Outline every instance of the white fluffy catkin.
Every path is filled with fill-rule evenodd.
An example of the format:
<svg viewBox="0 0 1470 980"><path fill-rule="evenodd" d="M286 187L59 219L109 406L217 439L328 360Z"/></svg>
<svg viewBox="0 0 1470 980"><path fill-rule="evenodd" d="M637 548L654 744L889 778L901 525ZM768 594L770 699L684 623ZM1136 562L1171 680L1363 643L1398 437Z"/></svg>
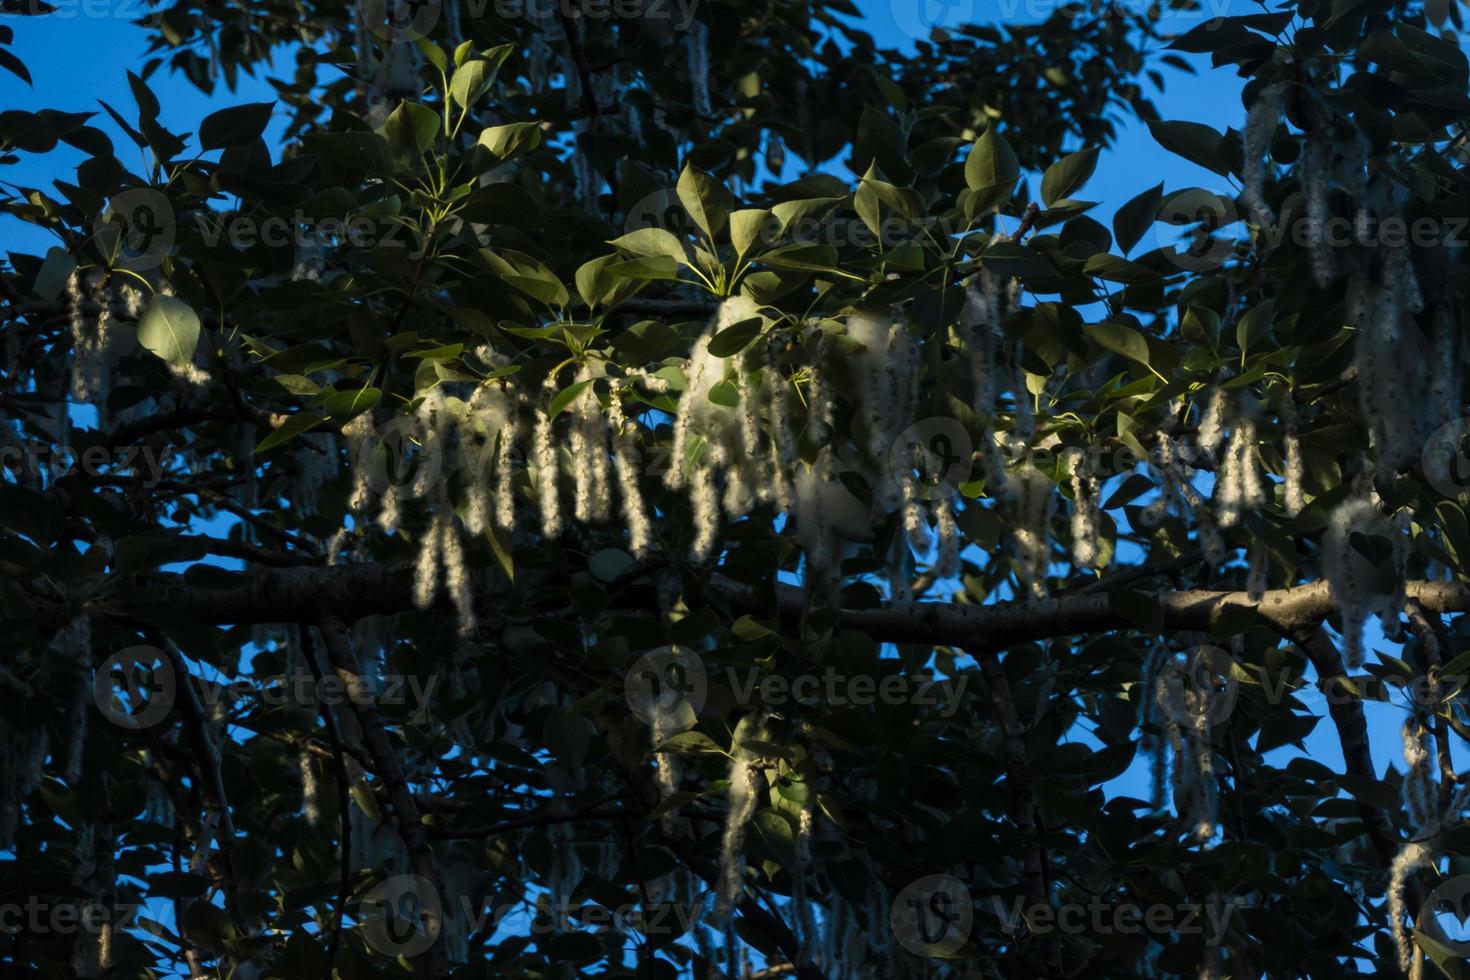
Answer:
<svg viewBox="0 0 1470 980"><path fill-rule="evenodd" d="M1214 507L1220 527L1227 528L1237 524L1243 512L1260 506L1264 503L1265 493L1257 461L1256 446L1256 426L1254 420L1244 413L1235 420L1234 428L1225 452L1214 497Z"/></svg>
<svg viewBox="0 0 1470 980"><path fill-rule="evenodd" d="M612 395L609 418L612 433L613 461L618 481L624 516L628 526L630 552L639 559L646 556L651 545L651 527L639 480L638 455L624 416L620 394L615 390Z"/></svg>
<svg viewBox="0 0 1470 980"><path fill-rule="evenodd" d="M1242 199L1257 223L1264 226L1275 224L1275 216L1265 201L1264 190L1268 167L1268 155L1272 138L1278 126L1282 107L1283 86L1274 85L1264 89L1250 108L1246 125L1242 135L1244 172Z"/></svg>
<svg viewBox="0 0 1470 980"><path fill-rule="evenodd" d="M1427 740L1427 734L1418 718L1411 717L1402 726L1401 733L1403 754L1407 767L1402 786L1402 794L1404 805L1409 817L1410 826L1417 831L1424 831L1431 826L1435 818L1435 789L1430 764L1430 752Z"/></svg>
<svg viewBox="0 0 1470 980"><path fill-rule="evenodd" d="M474 603L473 583L453 516L449 514L445 519L441 529L440 551L444 565L446 587L455 606L457 618L458 632L461 637L468 637L474 633L476 626Z"/></svg>
<svg viewBox="0 0 1470 980"><path fill-rule="evenodd" d="M321 818L319 800L319 786L313 761L310 753L303 748L298 755L298 763L303 789L303 814L308 825L315 828L319 823Z"/></svg>
<svg viewBox="0 0 1470 980"><path fill-rule="evenodd" d="M1284 504L1287 515L1291 517L1297 517L1305 507L1304 488L1304 465L1300 439L1294 428L1288 428L1285 438Z"/></svg>
<svg viewBox="0 0 1470 980"><path fill-rule="evenodd" d="M538 496L541 518L541 529L544 536L550 539L558 538L562 531L562 521L559 492L559 455L554 440L553 421L549 414L549 403L556 389L554 375L548 375L543 387L542 403L536 407L533 440L533 449L535 458Z"/></svg>
<svg viewBox="0 0 1470 980"><path fill-rule="evenodd" d="M1365 532L1380 520L1379 512L1366 497L1356 496L1343 501L1331 514L1323 543L1323 570L1338 608L1343 633L1345 662L1349 668L1361 668L1364 658L1363 631L1369 610L1368 586L1360 578L1365 560L1350 543L1353 532Z"/></svg>
<svg viewBox="0 0 1470 980"><path fill-rule="evenodd" d="M942 493L933 503L936 518L938 537L938 550L935 566L935 573L942 578L951 578L960 574L960 537L952 502L952 494Z"/></svg>
<svg viewBox="0 0 1470 980"><path fill-rule="evenodd" d="M999 294L997 277L983 271L973 278L966 288L966 301L959 320L966 331L964 341L968 349L968 359L972 371L973 407L984 418L995 410L995 394L996 348L1000 333L1000 315L1002 300Z"/></svg>
<svg viewBox="0 0 1470 980"><path fill-rule="evenodd" d="M717 911L721 917L728 916L742 896L745 859L745 828L755 811L757 803L755 772L737 746L729 771L729 791L727 815L721 838L720 869Z"/></svg>
<svg viewBox="0 0 1470 980"><path fill-rule="evenodd" d="M1326 289L1335 277L1335 257L1327 239L1326 230L1331 216L1329 199L1330 181L1328 145L1314 133L1309 131L1299 170L1302 175L1307 206L1307 216L1312 229L1309 247L1310 264L1314 279L1319 288Z"/></svg>
<svg viewBox="0 0 1470 980"><path fill-rule="evenodd" d="M1223 438L1227 400L1227 396L1223 389L1218 387L1211 389L1198 427L1197 444L1200 450L1213 455L1219 447Z"/></svg>
<svg viewBox="0 0 1470 980"><path fill-rule="evenodd" d="M718 494L714 483L715 475L710 460L710 454L707 450L689 474L690 500L695 528L695 534L690 553L691 560L701 563L707 560L713 547L719 526L719 509Z"/></svg>
<svg viewBox="0 0 1470 980"><path fill-rule="evenodd" d="M515 522L515 508L513 486L513 464L520 431L520 423L512 411L499 431L494 477L493 494L496 526L506 530L513 529Z"/></svg>
<svg viewBox="0 0 1470 980"><path fill-rule="evenodd" d="M797 439L791 425L788 397L789 383L780 370L778 355L778 342L773 338L767 347L766 398L772 436L771 457L772 487L776 508L789 514L794 506L794 480L798 457Z"/></svg>
<svg viewBox="0 0 1470 980"><path fill-rule="evenodd" d="M1046 579L1050 554L1050 520L1055 504L1054 486L1046 476L1031 466L1027 466L1012 477L1010 483L1015 487L1016 515L1012 536L1012 541L1017 561L1017 571L1025 591L1034 599L1044 599L1048 593Z"/></svg>
<svg viewBox="0 0 1470 980"><path fill-rule="evenodd" d="M438 590L440 561L447 518L442 510L434 515L430 525L425 531L420 541L415 571L414 592L415 606L421 610L427 609L432 603Z"/></svg>
<svg viewBox="0 0 1470 980"><path fill-rule="evenodd" d="M1095 496L1096 482L1086 472L1086 454L1082 449L1074 447L1065 451L1065 459L1073 503L1070 525L1073 562L1080 568L1091 566L1098 554L1098 503Z"/></svg>
<svg viewBox="0 0 1470 980"><path fill-rule="evenodd" d="M1413 941L1405 927L1406 910L1404 896L1409 876L1416 870L1430 865L1431 852L1424 843L1411 841L1404 844L1391 864L1387 900L1388 915L1397 950L1400 969L1406 973L1410 971L1418 954Z"/></svg>
<svg viewBox="0 0 1470 980"><path fill-rule="evenodd" d="M695 19L690 22L686 35L687 57L687 67L690 80L692 108L697 116L706 117L712 115L712 110L710 86L709 29L703 21Z"/></svg>

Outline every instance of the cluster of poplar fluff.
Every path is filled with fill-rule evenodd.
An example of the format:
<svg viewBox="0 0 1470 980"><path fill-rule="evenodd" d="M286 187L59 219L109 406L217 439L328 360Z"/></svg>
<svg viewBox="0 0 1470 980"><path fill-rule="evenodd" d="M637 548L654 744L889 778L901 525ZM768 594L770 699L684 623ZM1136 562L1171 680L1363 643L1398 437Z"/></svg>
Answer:
<svg viewBox="0 0 1470 980"><path fill-rule="evenodd" d="M855 906L846 898L833 892L827 903L813 898L809 890L817 869L813 859L817 827L813 805L809 802L798 813L794 844L795 863L789 868L792 880L789 914L798 940L811 957L832 976L897 976L889 917L891 896L876 873L870 881L866 900ZM722 835L714 921L730 923L732 911L745 896L744 881L747 860L745 848L746 827L759 807L760 788L768 781L744 750L737 750L730 764L726 820ZM823 823L824 840L831 836L831 828ZM748 972L729 972L729 976L749 976Z"/></svg>
<svg viewBox="0 0 1470 980"><path fill-rule="evenodd" d="M693 517L689 556L700 563L715 556L720 528L766 506L792 520L813 582L831 583L846 546L872 540L873 530L894 514L903 529L887 556L895 596L905 594L917 558L941 578L958 574L961 541L956 514L958 494L916 436L923 370L919 344L899 315L863 313L801 327L793 337L774 331L742 353L721 357L710 342L734 325L763 317L754 300L738 295L724 301L692 348L674 415L665 486L686 495ZM397 529L404 499L428 498L433 518L420 543L418 600L427 607L443 584L459 610L462 631L474 630L473 609L448 474L453 473L464 492L463 532L511 531L523 522L521 499L534 500L538 531L547 538L561 535L570 517L580 523L621 522L633 556L643 558L654 544L653 510L643 496L641 428L624 408L670 389L667 372L611 375L605 363L591 358L547 375L536 395L515 384L495 353L482 348L479 357L497 368L486 381L462 390L450 381L419 394L411 414L377 424L364 414L343 429L357 465L351 505L358 523ZM989 276L973 286L961 327L971 354L977 411L992 423L1009 414L1009 430L987 440L989 482L1009 520L1010 544L1027 595L1044 596L1058 496L1056 478L1038 469L1027 452L1017 467L1004 464L996 439L1022 450L1036 437L1034 406L999 317L1017 298ZM1100 486L1087 454L1073 447L1062 452L1070 515L1071 557L1082 566L1099 559ZM373 514L373 480L363 452L392 441L416 445L443 466L424 466L409 484L388 483ZM781 350L793 338L811 355L794 378L782 370ZM873 487L872 505L861 503L840 477L851 470ZM571 402L550 409L569 381L576 392ZM839 427L837 390L851 410ZM334 561L349 538L344 530L333 541Z"/></svg>
<svg viewBox="0 0 1470 980"><path fill-rule="evenodd" d="M1432 867L1436 859L1433 843L1444 829L1462 821L1470 804L1470 785L1459 783L1441 810L1433 763L1430 726L1433 710L1427 705L1417 703L1401 728L1402 746L1406 769L1402 785L1402 799L1412 836L1400 849L1391 865L1388 892L1388 911L1401 970L1416 976L1421 963L1418 948L1406 927L1405 891L1409 877L1420 869ZM1419 616L1419 636L1426 644L1437 647L1432 628Z"/></svg>
<svg viewBox="0 0 1470 980"><path fill-rule="evenodd" d="M1199 682L1199 674L1210 669L1159 645L1153 648L1143 665L1140 676L1141 695L1138 704L1143 748L1152 754L1153 806L1161 809L1165 804L1166 787L1172 774L1172 797L1180 815L1189 821L1196 839L1204 843L1215 835L1218 817L1218 787L1215 777L1210 733L1218 692L1209 684Z"/></svg>
<svg viewBox="0 0 1470 980"><path fill-rule="evenodd" d="M1310 268L1319 287L1326 288L1337 275L1337 260L1326 229L1332 216L1331 196L1334 185L1342 188L1357 205L1353 228L1359 241L1367 241L1374 194L1383 192L1370 181L1371 148L1366 135L1356 129L1349 153L1338 154L1333 151L1340 142L1332 137L1332 126L1307 99L1303 106L1310 120L1302 134L1303 147L1295 172L1301 191L1300 219L1304 218L1312 229L1308 240ZM1262 90L1252 105L1242 135L1243 180L1241 200L1253 222L1262 227L1275 225L1278 217L1266 201L1266 181L1274 176L1270 160L1271 145L1281 125L1286 85L1277 83Z"/></svg>
<svg viewBox="0 0 1470 980"><path fill-rule="evenodd" d="M1008 542L1023 588L1033 599L1047 596L1046 576L1052 548L1052 520L1058 502L1054 480L1037 468L1030 449L1037 433L1036 406L1019 362L1017 344L1001 328L1004 315L1018 306L1019 280L1006 281L983 270L970 282L959 324L971 372L974 411L990 423L979 457L989 489L1007 518ZM1078 567L1092 566L1099 558L1101 480L1092 471L1092 456L1077 446L1059 450L1063 465L1062 477L1071 499L1070 556ZM1036 448L1055 450L1060 445L1056 437L1051 435ZM996 422L1004 413L1010 416L1010 427L1003 431ZM1006 455L1019 459L1019 464L1007 465Z"/></svg>
<svg viewBox="0 0 1470 980"><path fill-rule="evenodd" d="M46 727L21 725L18 721L0 718L0 850L13 847L24 800L41 785L49 757L56 772L73 786L81 776L83 751L92 696L90 619L79 615L53 636L45 668L29 684L6 669L0 683L8 697L23 698L42 684L65 691L67 743L57 746Z"/></svg>
<svg viewBox="0 0 1470 980"><path fill-rule="evenodd" d="M1404 608L1403 586L1406 580L1409 551L1409 514L1403 510L1391 520L1382 512L1380 498L1363 486L1337 506L1331 513L1323 540L1322 563L1339 614L1344 644L1344 658L1349 668L1361 667L1364 659L1363 631L1370 613L1378 615L1391 639L1400 634L1399 611ZM1380 568L1352 542L1354 535L1387 539L1392 544L1387 569Z"/></svg>
<svg viewBox="0 0 1470 980"><path fill-rule="evenodd" d="M130 285L104 280L101 271L82 272L74 270L68 278L66 289L72 350L70 385L71 396L76 402L95 405L99 413L99 425L105 425L106 404L122 339L116 316L117 309L136 322L142 315L144 305L142 292Z"/></svg>
<svg viewBox="0 0 1470 980"><path fill-rule="evenodd" d="M1438 300L1427 304L1407 248L1382 248L1375 267L1355 272L1347 279L1346 321L1357 328L1356 356L1359 401L1371 438L1373 454L1380 469L1394 473L1422 460L1431 481L1449 482L1457 447L1430 447L1436 451L1425 452L1426 443L1439 427L1462 416L1465 345L1459 341L1460 325L1446 282L1437 286Z"/></svg>

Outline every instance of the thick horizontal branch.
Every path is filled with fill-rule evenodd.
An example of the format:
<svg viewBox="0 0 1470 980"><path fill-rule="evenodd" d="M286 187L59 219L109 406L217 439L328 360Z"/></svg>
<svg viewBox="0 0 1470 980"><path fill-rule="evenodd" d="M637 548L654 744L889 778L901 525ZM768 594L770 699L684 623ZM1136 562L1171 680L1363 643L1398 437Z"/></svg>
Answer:
<svg viewBox="0 0 1470 980"><path fill-rule="evenodd" d="M1035 601L972 605L932 602L897 602L870 609L846 609L839 614L841 627L859 630L882 642L925 643L973 649L1000 649L1012 644L1113 630L1142 628L1138 617L1151 603L1161 631L1207 630L1223 616L1251 611L1278 631L1289 633L1322 622L1335 608L1327 582L1320 581L1266 592L1258 604L1244 591L1170 590L1133 592L1126 606L1103 594L1077 594ZM356 564L327 568L260 569L245 573L238 588L212 588L186 584L181 575L157 575L149 583L155 597L207 623L225 625L310 621L326 609L346 620L413 609L411 569L404 565ZM1470 588L1445 582L1409 582L1405 594L1432 613L1470 612ZM716 576L710 580L709 594L743 611L771 614L769 592ZM781 587L776 611L782 619L797 620L806 604L800 588ZM107 600L94 600L88 609L108 613Z"/></svg>

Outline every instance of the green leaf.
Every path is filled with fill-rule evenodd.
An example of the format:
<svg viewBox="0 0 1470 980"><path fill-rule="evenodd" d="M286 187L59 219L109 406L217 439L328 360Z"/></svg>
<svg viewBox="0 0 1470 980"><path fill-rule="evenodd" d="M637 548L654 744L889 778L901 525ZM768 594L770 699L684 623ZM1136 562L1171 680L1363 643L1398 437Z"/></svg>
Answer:
<svg viewBox="0 0 1470 980"><path fill-rule="evenodd" d="M814 216L830 210L845 199L838 197L823 197L788 201L774 205L771 209L771 213L776 219L780 233L784 234L795 225L804 224Z"/></svg>
<svg viewBox="0 0 1470 980"><path fill-rule="evenodd" d="M725 755L724 751L708 736L696 730L691 730L676 734L653 748L653 753L690 754L714 754Z"/></svg>
<svg viewBox="0 0 1470 980"><path fill-rule="evenodd" d="M376 387L363 388L338 391L332 391L320 400L321 405L333 421L343 424L376 406L381 399L382 391Z"/></svg>
<svg viewBox="0 0 1470 980"><path fill-rule="evenodd" d="M619 257L614 253L590 260L579 267L575 275L575 282L579 294L589 308L594 310L600 306L613 306L628 293L637 288L636 283L610 273L610 267L619 263Z"/></svg>
<svg viewBox="0 0 1470 980"><path fill-rule="evenodd" d="M1256 343L1269 335L1274 325L1275 303L1271 300L1265 300L1255 306L1240 318L1236 329L1237 342L1241 352L1242 365L1244 363L1247 353Z"/></svg>
<svg viewBox="0 0 1470 980"><path fill-rule="evenodd" d="M711 387L708 396L709 402L729 408L733 408L739 406L739 390L733 381L724 380Z"/></svg>
<svg viewBox="0 0 1470 980"><path fill-rule="evenodd" d="M390 115L381 128L381 133L396 154L403 157L416 157L432 146L440 132L442 121L439 115L429 107L415 102L403 101Z"/></svg>
<svg viewBox="0 0 1470 980"><path fill-rule="evenodd" d="M220 110L205 117L199 125L199 140L204 149L209 150L248 145L262 136L270 121L274 102L241 105Z"/></svg>
<svg viewBox="0 0 1470 980"><path fill-rule="evenodd" d="M733 197L724 185L711 176L686 164L677 182L676 193L685 211L712 242L726 225Z"/></svg>
<svg viewBox="0 0 1470 980"><path fill-rule="evenodd" d="M560 413L568 407L592 384L592 380L584 380L573 384L557 393L551 401L549 409L549 417L554 420Z"/></svg>
<svg viewBox="0 0 1470 980"><path fill-rule="evenodd" d="M718 332L710 341L708 347L710 354L723 359L742 352L760 333L764 323L763 318L755 317L734 324Z"/></svg>
<svg viewBox="0 0 1470 980"><path fill-rule="evenodd" d="M1096 169L1099 153L1098 148L1087 148L1063 158L1047 169L1041 183L1041 193L1044 204L1049 208L1057 201L1068 198L1088 182Z"/></svg>
<svg viewBox="0 0 1470 980"><path fill-rule="evenodd" d="M72 273L77 267L76 261L64 248L54 246L48 250L40 271L35 275L34 292L48 302L55 302L60 295Z"/></svg>
<svg viewBox="0 0 1470 980"><path fill-rule="evenodd" d="M1113 224L1114 235L1120 250L1125 254L1132 249L1155 222L1163 197L1164 184L1160 183L1157 187L1142 193L1119 208L1114 217Z"/></svg>
<svg viewBox="0 0 1470 980"><path fill-rule="evenodd" d="M1210 126L1193 122L1148 120L1147 124L1155 140L1166 149L1221 176L1228 175L1228 167L1221 162L1219 152L1222 135Z"/></svg>
<svg viewBox="0 0 1470 980"><path fill-rule="evenodd" d="M257 455L268 451L315 427L325 421L323 417L306 412L301 412L291 416L280 426L268 433L256 446L253 451Z"/></svg>
<svg viewBox="0 0 1470 980"><path fill-rule="evenodd" d="M663 228L650 227L640 229L613 240L608 243L621 250L642 257L670 257L683 264L688 264L684 245L677 236Z"/></svg>
<svg viewBox="0 0 1470 980"><path fill-rule="evenodd" d="M520 122L485 128L479 137L478 144L484 147L500 161L508 160L522 153L530 151L540 145L542 137L540 124L532 122Z"/></svg>
<svg viewBox="0 0 1470 980"><path fill-rule="evenodd" d="M139 343L167 362L177 367L181 367L191 362L199 340L201 326L199 317L188 304L174 297L155 295L139 321L137 335Z"/></svg>
<svg viewBox="0 0 1470 980"><path fill-rule="evenodd" d="M681 281L678 272L679 263L669 256L650 256L637 258L608 265L606 271L611 275L633 280L660 280Z"/></svg>
<svg viewBox="0 0 1470 980"><path fill-rule="evenodd" d="M1132 285L1156 285L1162 283L1163 279L1159 274L1148 267L1108 253L1100 253L1087 260L1083 268L1085 274L1100 279Z"/></svg>
<svg viewBox="0 0 1470 980"><path fill-rule="evenodd" d="M1121 324L1104 322L1094 325L1086 331L1088 337L1107 350L1120 354L1145 366L1150 366L1150 350L1146 339L1140 332Z"/></svg>
<svg viewBox="0 0 1470 980"><path fill-rule="evenodd" d="M449 63L443 49L428 38L420 35L414 39L415 46L431 64L441 72L447 71Z"/></svg>
<svg viewBox="0 0 1470 980"><path fill-rule="evenodd" d="M456 69L450 82L449 93L452 99L462 107L469 108L483 95L493 81L496 73L495 66L481 59L476 59L467 62Z"/></svg>
<svg viewBox="0 0 1470 980"><path fill-rule="evenodd" d="M768 265L783 268L825 272L831 272L838 267L838 253L834 246L822 244L794 244L765 253L760 256L760 261Z"/></svg>
<svg viewBox="0 0 1470 980"><path fill-rule="evenodd" d="M1006 139L997 132L993 124L973 145L965 163L965 176L967 185L973 193L973 214L981 215L994 211L1009 201L1021 173L1018 158Z"/></svg>
<svg viewBox="0 0 1470 980"><path fill-rule="evenodd" d="M514 561L510 535L506 529L495 526L487 530L486 537L491 546L492 551L499 565L509 581L514 583L515 579Z"/></svg>
<svg viewBox="0 0 1470 980"><path fill-rule="evenodd" d="M508 249L498 252L483 248L478 254L488 267L510 285L550 307L561 307L566 305L570 298L568 291L552 271L534 257Z"/></svg>
<svg viewBox="0 0 1470 980"><path fill-rule="evenodd" d="M764 209L746 209L733 212L729 215L730 237L738 257L743 257L756 242L761 240L764 229L771 219L771 211Z"/></svg>

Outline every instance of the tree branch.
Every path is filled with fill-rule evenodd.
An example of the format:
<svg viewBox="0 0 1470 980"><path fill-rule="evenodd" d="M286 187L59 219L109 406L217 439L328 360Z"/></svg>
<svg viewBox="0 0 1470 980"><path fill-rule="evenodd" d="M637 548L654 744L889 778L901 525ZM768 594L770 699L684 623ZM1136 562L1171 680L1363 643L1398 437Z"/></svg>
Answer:
<svg viewBox="0 0 1470 980"><path fill-rule="evenodd" d="M414 873L432 885L439 902L423 902L421 908L425 929L433 938L422 969L429 978L448 977L443 920L444 894L416 802L381 718L371 688L359 673L344 623L334 615L316 619L330 665L345 687L349 704L359 723L364 747L373 760L375 773L387 787L396 819L397 831L407 852Z"/></svg>
<svg viewBox="0 0 1470 980"><path fill-rule="evenodd" d="M1033 907L1050 907L1047 885L1047 855L1040 831L1033 779L1025 744L1025 731L1015 707L1004 668L999 659L989 652L979 652L974 654L986 679L991 700L1003 729L1006 763L1006 780L1015 822L1025 843L1023 861L1025 890L1028 902ZM1054 935L1048 935L1042 940L1048 978L1064 976L1060 951Z"/></svg>

